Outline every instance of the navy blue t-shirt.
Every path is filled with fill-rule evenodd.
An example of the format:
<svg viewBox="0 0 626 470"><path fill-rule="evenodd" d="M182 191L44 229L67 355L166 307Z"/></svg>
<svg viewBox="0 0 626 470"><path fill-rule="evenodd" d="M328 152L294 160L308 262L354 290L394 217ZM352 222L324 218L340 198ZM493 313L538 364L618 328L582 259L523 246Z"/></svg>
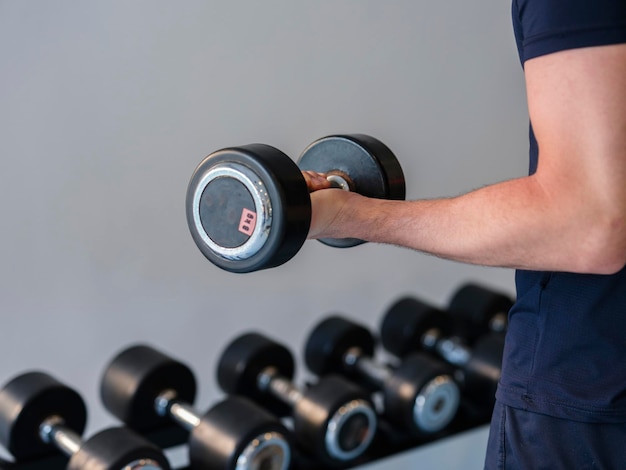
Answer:
<svg viewBox="0 0 626 470"><path fill-rule="evenodd" d="M590 275L554 272L520 271L516 273L517 300L509 315L509 327L504 355L502 376L496 397L506 405L557 417L587 422L626 422L626 268L614 275ZM622 43L626 43L626 0L513 0L512 17L521 63L529 59L567 49ZM530 174L535 172L539 156L538 145L530 128Z"/></svg>

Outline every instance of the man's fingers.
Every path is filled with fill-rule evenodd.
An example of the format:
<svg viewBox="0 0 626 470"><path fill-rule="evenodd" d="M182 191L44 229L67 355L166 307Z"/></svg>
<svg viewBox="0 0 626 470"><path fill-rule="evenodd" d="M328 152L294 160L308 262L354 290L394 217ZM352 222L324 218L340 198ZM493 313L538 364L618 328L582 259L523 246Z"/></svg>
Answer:
<svg viewBox="0 0 626 470"><path fill-rule="evenodd" d="M331 187L330 183L327 179L325 174L308 170L302 172L308 187L310 193L322 189L326 189Z"/></svg>

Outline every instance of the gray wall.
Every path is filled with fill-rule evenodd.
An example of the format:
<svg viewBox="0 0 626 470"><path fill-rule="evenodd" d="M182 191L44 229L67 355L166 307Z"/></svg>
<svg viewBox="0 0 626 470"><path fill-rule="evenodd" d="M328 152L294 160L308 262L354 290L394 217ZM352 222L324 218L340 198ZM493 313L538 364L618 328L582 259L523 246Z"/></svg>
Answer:
<svg viewBox="0 0 626 470"><path fill-rule="evenodd" d="M0 382L28 369L46 369L75 386L86 397L91 411L89 432L114 422L98 403L97 384L104 364L116 351L134 342L150 342L187 361L199 374L201 408L220 398L213 374L214 360L227 341L243 330L260 329L282 339L298 353L307 330L327 312L345 312L375 327L382 310L400 294L413 293L441 303L462 280L478 279L513 293L513 272L457 264L394 247L369 245L338 251L309 241L295 259L280 268L246 275L231 274L218 270L202 257L189 236L184 215L184 197L190 173L204 156L221 147L257 142L278 146L295 159L310 141L332 132L370 133L387 143L400 159L406 174L409 198L448 196L525 173L527 121L522 77L511 32L508 2L451 0L447 2L383 1L138 1L0 0L0 211L2 226L0 249ZM468 455L463 451L449 468L480 468L484 452L480 444ZM440 468L437 458L427 457L420 468ZM456 442L444 454L455 455Z"/></svg>

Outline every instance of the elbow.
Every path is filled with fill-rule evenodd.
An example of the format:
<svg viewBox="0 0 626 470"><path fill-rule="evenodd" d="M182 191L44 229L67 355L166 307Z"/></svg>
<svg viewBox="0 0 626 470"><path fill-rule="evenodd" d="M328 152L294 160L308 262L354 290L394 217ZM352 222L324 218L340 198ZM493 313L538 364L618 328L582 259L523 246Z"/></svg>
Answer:
<svg viewBox="0 0 626 470"><path fill-rule="evenodd" d="M626 218L623 216L608 219L603 223L596 224L594 229L589 230L587 239L585 241L586 249L582 252L580 257L582 272L590 274L610 275L615 274L622 270L626 265Z"/></svg>
<svg viewBox="0 0 626 470"><path fill-rule="evenodd" d="M621 271L626 265L626 258L622 253L622 255L598 257L594 260L590 261L585 272L590 274L607 275L612 275Z"/></svg>

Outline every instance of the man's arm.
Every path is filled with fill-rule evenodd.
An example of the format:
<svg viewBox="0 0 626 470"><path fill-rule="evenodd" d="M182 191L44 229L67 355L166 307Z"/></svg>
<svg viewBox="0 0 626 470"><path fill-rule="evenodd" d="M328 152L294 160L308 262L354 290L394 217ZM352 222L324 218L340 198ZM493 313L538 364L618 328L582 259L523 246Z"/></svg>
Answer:
<svg viewBox="0 0 626 470"><path fill-rule="evenodd" d="M539 145L539 164L535 174L485 187L454 198L413 201L375 200L337 190L325 190L312 193L313 221L309 237L355 237L375 242L396 244L445 258L475 264L530 269L609 274L619 271L626 263L626 44L563 51L529 60L524 64L530 117Z"/></svg>

